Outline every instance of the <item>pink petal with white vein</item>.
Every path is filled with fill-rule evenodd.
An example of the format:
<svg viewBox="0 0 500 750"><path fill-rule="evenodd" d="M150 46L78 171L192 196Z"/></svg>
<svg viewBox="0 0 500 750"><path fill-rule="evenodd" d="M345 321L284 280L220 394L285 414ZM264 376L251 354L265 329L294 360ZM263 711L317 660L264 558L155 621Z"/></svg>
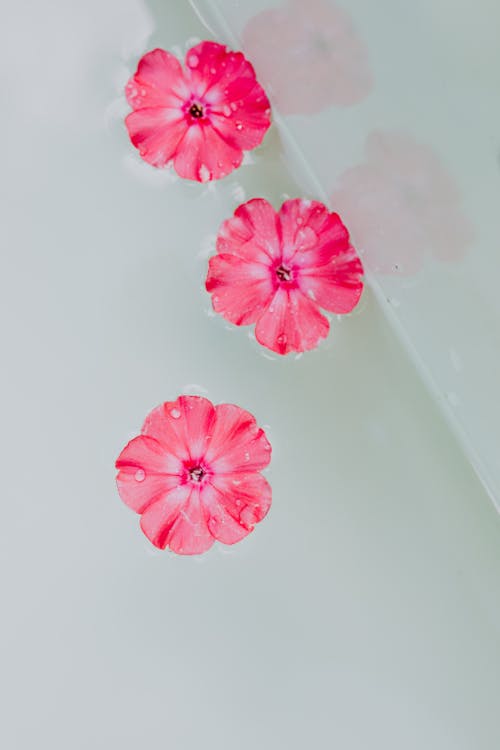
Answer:
<svg viewBox="0 0 500 750"><path fill-rule="evenodd" d="M175 56L161 49L155 49L142 57L138 64L137 71L127 84L125 91L128 103L134 110L152 107L181 107L185 98L189 95L189 91L184 80L184 75L181 65Z"/></svg>
<svg viewBox="0 0 500 750"><path fill-rule="evenodd" d="M174 158L187 130L187 125L182 113L176 110L163 108L145 108L130 113L125 120L131 141L138 150L143 159L155 167L164 167Z"/></svg>
<svg viewBox="0 0 500 750"><path fill-rule="evenodd" d="M212 423L215 418L215 410L212 403L208 399L198 396L187 396L181 396L174 402L167 402L157 407L147 416L143 426L142 432L155 438L162 444L164 450L178 457L183 461L197 460L204 452L206 445L206 435L210 433Z"/></svg>
<svg viewBox="0 0 500 750"><path fill-rule="evenodd" d="M262 429L259 428L253 416L236 405L228 404L220 404L215 407L216 417L212 430L212 436L205 457L207 462L215 474L224 474L236 472L243 472L247 473L261 470L270 463L271 447Z"/></svg>
<svg viewBox="0 0 500 750"><path fill-rule="evenodd" d="M256 322L262 311L274 294L274 288L268 267L258 263L245 262L231 254L220 254L211 258L209 262L209 270L206 282L206 288L208 292L213 293L212 302L214 310L228 320L237 325L244 325Z"/></svg>
<svg viewBox="0 0 500 750"><path fill-rule="evenodd" d="M253 473L247 474L238 473L234 475L218 475L213 478L210 486L203 491L202 500L210 511L209 528L216 539L227 544L232 544L238 541L252 531L256 523L260 522L267 514L271 505L271 488L267 481L262 475Z"/></svg>
<svg viewBox="0 0 500 750"><path fill-rule="evenodd" d="M141 527L144 533L155 546L164 549L167 545L175 552L182 554L196 554L204 552L212 545L214 540L208 529L206 518L200 503L200 489L185 485L174 490L163 499L150 506L143 514L141 518Z"/></svg>
<svg viewBox="0 0 500 750"><path fill-rule="evenodd" d="M217 249L219 253L231 253L247 261L263 263L269 266L280 257L280 229L276 213L270 203L263 199L257 198L249 201L237 208L233 216L222 224L217 240Z"/></svg>
<svg viewBox="0 0 500 750"><path fill-rule="evenodd" d="M201 500L201 489L195 488L191 493L188 501L182 509L170 530L168 537L168 545L173 552L186 555L199 554L208 550L214 544L214 538L208 527L208 514Z"/></svg>
<svg viewBox="0 0 500 750"><path fill-rule="evenodd" d="M320 340L328 335L329 327L329 322L320 312L318 306L297 289L287 290L280 288L269 305L257 322L255 330L256 339L264 346L282 355L292 352L303 352L316 347Z"/></svg>
<svg viewBox="0 0 500 750"><path fill-rule="evenodd" d="M180 461L173 456L165 453L164 448L153 438L141 435L129 442L117 459L116 466L119 470L117 477L118 490L123 501L137 513L142 513L146 507L163 496L179 484L182 465Z"/></svg>
<svg viewBox="0 0 500 750"><path fill-rule="evenodd" d="M241 149L233 147L224 140L209 123L201 123L190 126L178 148L174 163L175 168L180 177L206 182L213 179L219 179L232 171L241 164L242 156Z"/></svg>
<svg viewBox="0 0 500 750"><path fill-rule="evenodd" d="M329 212L326 206L316 201L310 201L293 199L284 202L279 212L279 217L281 225L284 260L299 265L321 265L329 261L334 253L347 248L349 244L349 233L337 214Z"/></svg>
<svg viewBox="0 0 500 750"><path fill-rule="evenodd" d="M314 299L319 306L337 314L345 314L351 312L357 304L363 291L363 284L362 280L363 267L354 249L350 246L347 251L335 256L329 264L318 267L305 268L301 270L299 278L300 289Z"/></svg>

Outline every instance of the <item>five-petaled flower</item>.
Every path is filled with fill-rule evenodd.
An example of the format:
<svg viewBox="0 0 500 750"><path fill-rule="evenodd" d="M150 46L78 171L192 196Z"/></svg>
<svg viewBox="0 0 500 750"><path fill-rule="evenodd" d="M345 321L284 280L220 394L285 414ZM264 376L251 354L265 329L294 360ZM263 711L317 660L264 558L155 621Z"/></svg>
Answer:
<svg viewBox="0 0 500 750"><path fill-rule="evenodd" d="M265 93L256 79L254 69L241 52L232 52L221 44L205 41L187 51L184 70L175 56L161 49L150 51L141 58L136 72L126 86L126 97L133 110L125 119L130 138L144 160L156 167L163 167L170 163L181 177L203 182L224 177L241 164L244 151L251 150L260 144L270 124L270 105Z"/></svg>
<svg viewBox="0 0 500 750"><path fill-rule="evenodd" d="M233 404L214 405L206 398L195 396L180 396L177 400L160 405L147 416L140 435L129 442L117 459L117 485L122 501L141 516L141 528L150 541L159 548L169 547L174 552L186 555L204 553L217 540L225 544L234 544L249 534L257 523L265 517L271 505L271 487L260 472L270 461L271 447L264 433L251 414Z"/></svg>
<svg viewBox="0 0 500 750"><path fill-rule="evenodd" d="M214 310L235 325L256 324L255 335L260 344L280 354L305 351L313 348L329 333L329 321L320 311L320 307L337 314L344 314L352 311L361 296L363 267L349 239L348 231L337 214L331 212L320 202L299 199L287 200L277 213L266 200L257 197L238 207L232 217L224 222L217 237L217 254L210 259L206 287L211 294Z"/></svg>

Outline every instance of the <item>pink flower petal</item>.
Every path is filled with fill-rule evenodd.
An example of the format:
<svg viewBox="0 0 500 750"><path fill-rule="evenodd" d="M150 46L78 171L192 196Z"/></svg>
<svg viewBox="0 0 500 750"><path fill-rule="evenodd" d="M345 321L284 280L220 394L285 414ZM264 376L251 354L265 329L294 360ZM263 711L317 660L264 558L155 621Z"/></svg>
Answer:
<svg viewBox="0 0 500 750"><path fill-rule="evenodd" d="M282 355L292 352L303 352L316 347L320 340L328 335L329 327L329 321L320 313L316 304L306 297L297 289L288 290L280 288L267 308L256 324L255 333L257 339L260 343L273 351Z"/></svg>
<svg viewBox="0 0 500 750"><path fill-rule="evenodd" d="M179 554L189 555L203 553L213 545L214 539L207 526L207 516L200 501L200 489L185 485L173 491L164 499L157 502L149 507L141 517L141 528L145 534L155 546L163 549L168 545L171 550Z"/></svg>
<svg viewBox="0 0 500 750"><path fill-rule="evenodd" d="M333 257L330 263L316 268L312 267L303 269L300 273L299 285L301 290L313 298L319 306L337 314L345 314L351 312L357 304L363 291L363 284L362 280L363 266L354 249L349 246L347 250Z"/></svg>
<svg viewBox="0 0 500 750"><path fill-rule="evenodd" d="M257 198L249 201L237 208L233 217L225 221L222 225L217 238L217 252L222 253L231 253L247 261L263 263L269 265L280 256L280 229L276 213L270 203L263 199Z"/></svg>
<svg viewBox="0 0 500 750"><path fill-rule="evenodd" d="M175 456L182 461L197 461L204 453L207 443L207 435L210 434L212 424L215 418L215 410L212 403L208 399L198 396L187 396L180 396L175 402L167 402L157 407L147 416L142 429L143 434L153 437L163 446L163 450Z"/></svg>
<svg viewBox="0 0 500 750"><path fill-rule="evenodd" d="M300 267L323 265L331 260L333 254L341 250L346 250L349 246L349 234L338 215L330 212L321 202L296 199L285 201L279 212L282 233L283 255L284 262L291 262Z"/></svg>
<svg viewBox="0 0 500 750"><path fill-rule="evenodd" d="M243 325L255 323L261 312L273 296L274 290L268 267L258 263L247 262L233 255L226 254L213 256L209 262L209 269L206 281L206 288L208 292L213 293L212 302L214 310L228 320L237 325Z"/></svg>
<svg viewBox="0 0 500 750"><path fill-rule="evenodd" d="M179 484L183 464L171 454L166 453L162 445L155 439L141 435L130 441L121 453L116 462L116 467L119 471L117 478L118 491L124 503L138 513L142 513L149 505L162 497Z"/></svg>
<svg viewBox="0 0 500 750"><path fill-rule="evenodd" d="M227 544L232 544L244 537L265 517L271 507L271 488L266 479L260 474L253 473L247 474L237 473L233 475L218 475L213 478L210 485L203 491L202 500L210 511L209 528L216 539Z"/></svg>
<svg viewBox="0 0 500 750"><path fill-rule="evenodd" d="M181 107L184 100L189 95L189 91L184 80L184 76L181 65L175 56L162 49L155 49L145 54L138 63L137 71L127 84L125 91L128 103L134 110L153 107Z"/></svg>
<svg viewBox="0 0 500 750"><path fill-rule="evenodd" d="M130 113L125 120L131 141L138 150L143 159L155 167L164 167L173 159L182 140L187 131L187 125L182 113L174 109L156 108L145 108Z"/></svg>
<svg viewBox="0 0 500 750"><path fill-rule="evenodd" d="M215 475L238 472L243 472L247 473L261 470L268 465L271 455L271 447L262 429L257 426L254 416L234 404L220 404L215 407L216 418L211 430L212 436L205 457Z"/></svg>
<svg viewBox="0 0 500 750"><path fill-rule="evenodd" d="M219 179L230 173L241 164L243 155L241 149L234 147L223 139L209 123L194 124L188 129L178 147L174 163L175 169L180 177L205 182L214 179Z"/></svg>
<svg viewBox="0 0 500 750"><path fill-rule="evenodd" d="M199 95L203 97L212 107L219 105L231 103L238 99L243 99L253 92L256 86L264 93L261 87L257 84L253 67L241 52L234 52L229 50L223 45L208 41L204 41L191 48L186 55L186 66L189 71L190 77ZM269 105L266 98L267 110Z"/></svg>

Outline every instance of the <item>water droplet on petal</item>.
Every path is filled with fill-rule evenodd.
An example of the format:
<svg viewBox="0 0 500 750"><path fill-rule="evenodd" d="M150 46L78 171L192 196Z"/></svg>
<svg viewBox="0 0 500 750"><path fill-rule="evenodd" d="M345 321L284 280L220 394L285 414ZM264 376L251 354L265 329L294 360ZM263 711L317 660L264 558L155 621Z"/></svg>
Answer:
<svg viewBox="0 0 500 750"><path fill-rule="evenodd" d="M138 482L143 482L145 479L146 475L144 470L140 469L136 471L135 476L135 480Z"/></svg>
<svg viewBox="0 0 500 750"><path fill-rule="evenodd" d="M224 115L227 117L228 117L231 115L232 111L230 106L229 105L225 105L222 110Z"/></svg>
<svg viewBox="0 0 500 750"><path fill-rule="evenodd" d="M249 461L250 459L250 455L248 451L246 451L244 456L245 460L245 461Z"/></svg>
<svg viewBox="0 0 500 750"><path fill-rule="evenodd" d="M194 54L190 54L188 58L188 65L191 67L197 67L199 60L198 56Z"/></svg>
<svg viewBox="0 0 500 750"><path fill-rule="evenodd" d="M170 415L175 419L176 419L180 418L181 414L180 410L176 408L175 408L170 411Z"/></svg>
<svg viewBox="0 0 500 750"><path fill-rule="evenodd" d="M241 480L235 479L231 481L233 482L232 483L237 486L241 484Z"/></svg>
<svg viewBox="0 0 500 750"><path fill-rule="evenodd" d="M210 69L210 73L213 75L217 72L215 67L211 67Z"/></svg>
<svg viewBox="0 0 500 750"><path fill-rule="evenodd" d="M240 131L243 130L243 125L242 123L238 121L235 125L236 129Z"/></svg>

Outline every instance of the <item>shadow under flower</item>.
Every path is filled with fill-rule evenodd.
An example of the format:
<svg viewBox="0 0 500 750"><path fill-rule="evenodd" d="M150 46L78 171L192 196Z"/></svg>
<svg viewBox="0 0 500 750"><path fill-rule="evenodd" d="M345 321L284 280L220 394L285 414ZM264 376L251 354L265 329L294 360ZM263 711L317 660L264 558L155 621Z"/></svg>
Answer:
<svg viewBox="0 0 500 750"><path fill-rule="evenodd" d="M264 11L253 17L246 26L242 36L243 46L252 61L258 75L279 111L285 114L309 114L322 111L331 105L350 106L364 99L372 89L372 76L368 66L366 50L348 13L328 0L289 0L283 6Z"/></svg>
<svg viewBox="0 0 500 750"><path fill-rule="evenodd" d="M463 212L460 190L433 147L418 142L410 135L399 132L374 131L368 136L365 146L365 157L362 163L346 171L340 176L337 189L332 194L333 209L339 212L349 228L354 243L361 255L366 268L378 274L412 275L420 269L429 255L441 261L456 262L463 258L474 237L473 229Z"/></svg>

